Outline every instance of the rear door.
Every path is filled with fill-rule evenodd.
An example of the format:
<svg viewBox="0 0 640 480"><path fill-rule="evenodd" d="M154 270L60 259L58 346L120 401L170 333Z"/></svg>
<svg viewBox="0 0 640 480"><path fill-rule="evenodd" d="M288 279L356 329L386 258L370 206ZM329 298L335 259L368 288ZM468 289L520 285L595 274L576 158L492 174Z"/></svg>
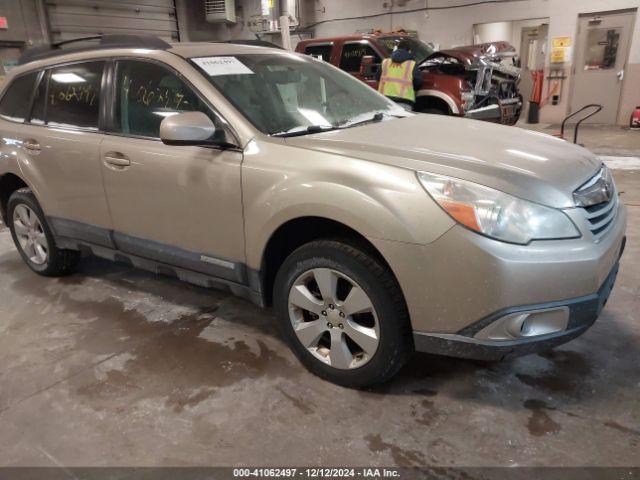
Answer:
<svg viewBox="0 0 640 480"><path fill-rule="evenodd" d="M220 119L205 101L179 73L158 62L135 59L123 59L116 61L113 84L114 112L110 133L102 144L100 153L107 197L114 225L114 237L119 248L127 253L235 281L242 281L241 263L244 258L244 239L241 194L241 172L242 152L195 146L166 146L159 138L160 123L166 117L180 112L201 111L209 115L221 132L224 127Z"/></svg>
<svg viewBox="0 0 640 480"><path fill-rule="evenodd" d="M43 72L40 76L31 113L25 119L15 118L9 120L15 122L10 127L10 133L3 135L5 142L13 137L14 144L19 147L23 170L53 228L58 235L84 239L95 243L108 244L108 230L111 224L105 198L99 156L100 144L104 136L100 128L100 110L102 103L103 61L84 61L53 67ZM29 105L28 97L19 100Z"/></svg>

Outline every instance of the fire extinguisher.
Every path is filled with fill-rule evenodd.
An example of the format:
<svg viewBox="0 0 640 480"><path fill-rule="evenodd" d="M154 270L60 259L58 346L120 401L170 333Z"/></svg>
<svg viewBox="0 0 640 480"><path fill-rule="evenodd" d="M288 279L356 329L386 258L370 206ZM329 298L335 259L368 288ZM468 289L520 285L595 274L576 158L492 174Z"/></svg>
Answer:
<svg viewBox="0 0 640 480"><path fill-rule="evenodd" d="M636 130L640 130L640 106L636 107L631 117L630 122L630 128Z"/></svg>

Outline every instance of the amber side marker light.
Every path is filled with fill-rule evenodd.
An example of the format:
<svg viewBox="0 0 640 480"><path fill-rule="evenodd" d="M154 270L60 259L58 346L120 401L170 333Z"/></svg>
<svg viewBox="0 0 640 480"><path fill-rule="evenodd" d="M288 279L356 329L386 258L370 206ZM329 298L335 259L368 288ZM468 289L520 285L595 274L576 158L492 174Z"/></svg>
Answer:
<svg viewBox="0 0 640 480"><path fill-rule="evenodd" d="M463 225L477 232L481 232L481 229L477 219L475 208L472 206L467 204L445 200L441 200L440 204L443 209L458 222Z"/></svg>

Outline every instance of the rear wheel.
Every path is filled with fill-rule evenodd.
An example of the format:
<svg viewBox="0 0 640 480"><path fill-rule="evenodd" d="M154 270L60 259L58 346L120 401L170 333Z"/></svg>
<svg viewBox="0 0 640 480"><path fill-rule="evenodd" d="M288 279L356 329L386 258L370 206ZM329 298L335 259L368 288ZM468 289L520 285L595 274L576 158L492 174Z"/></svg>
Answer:
<svg viewBox="0 0 640 480"><path fill-rule="evenodd" d="M363 249L337 241L323 240L306 244L295 251L286 259L277 276L274 294L274 301L284 334L299 359L310 371L332 382L349 387L364 387L384 382L393 376L403 364L412 350L411 332L404 299L394 277L382 263Z"/></svg>
<svg viewBox="0 0 640 480"><path fill-rule="evenodd" d="M57 248L52 234L49 228L44 215L37 201L29 189L21 189L12 194L8 203L8 217L9 225L14 242L25 263L36 273L46 276L62 276L71 272L79 259L79 252Z"/></svg>

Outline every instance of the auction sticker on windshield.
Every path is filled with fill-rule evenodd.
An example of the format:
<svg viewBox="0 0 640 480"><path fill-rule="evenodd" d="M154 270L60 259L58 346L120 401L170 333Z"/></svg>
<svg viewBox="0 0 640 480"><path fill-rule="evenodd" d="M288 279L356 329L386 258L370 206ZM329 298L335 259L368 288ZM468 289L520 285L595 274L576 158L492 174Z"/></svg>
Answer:
<svg viewBox="0 0 640 480"><path fill-rule="evenodd" d="M253 74L254 72L246 66L235 57L231 56L217 56L215 57L205 57L193 58L192 60L206 72L210 76L236 75L241 74Z"/></svg>

